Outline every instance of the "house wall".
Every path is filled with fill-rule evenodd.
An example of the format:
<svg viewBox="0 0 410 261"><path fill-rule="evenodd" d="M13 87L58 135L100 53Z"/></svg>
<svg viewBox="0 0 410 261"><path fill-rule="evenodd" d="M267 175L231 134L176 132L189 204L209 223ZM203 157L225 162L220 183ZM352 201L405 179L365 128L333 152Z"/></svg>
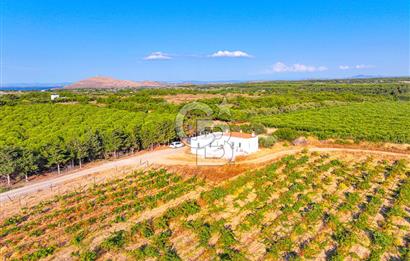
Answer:
<svg viewBox="0 0 410 261"><path fill-rule="evenodd" d="M201 157L210 158L220 158L233 159L237 156L250 154L258 151L258 137L247 138L233 137L227 136L222 133L210 133L212 134L198 136L198 137L191 138L191 153L195 154Z"/></svg>

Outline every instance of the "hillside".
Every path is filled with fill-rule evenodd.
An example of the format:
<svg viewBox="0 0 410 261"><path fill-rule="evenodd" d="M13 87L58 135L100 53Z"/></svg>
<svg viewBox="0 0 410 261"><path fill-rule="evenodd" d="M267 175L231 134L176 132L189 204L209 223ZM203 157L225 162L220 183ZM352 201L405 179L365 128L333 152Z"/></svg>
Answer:
<svg viewBox="0 0 410 261"><path fill-rule="evenodd" d="M121 80L103 76L97 76L78 81L64 87L66 89L90 89L88 88L97 89L115 89L128 88L151 87L159 87L164 85L160 83L153 81L145 81L137 82L126 80Z"/></svg>

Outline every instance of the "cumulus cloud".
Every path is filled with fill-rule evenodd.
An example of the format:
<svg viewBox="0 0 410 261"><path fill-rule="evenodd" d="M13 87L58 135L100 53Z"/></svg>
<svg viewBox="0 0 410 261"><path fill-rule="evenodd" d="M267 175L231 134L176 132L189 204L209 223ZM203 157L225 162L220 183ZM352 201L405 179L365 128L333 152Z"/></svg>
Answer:
<svg viewBox="0 0 410 261"><path fill-rule="evenodd" d="M241 51L236 51L220 50L210 55L210 57L222 57L239 58L251 58L252 56L245 52Z"/></svg>
<svg viewBox="0 0 410 261"><path fill-rule="evenodd" d="M341 65L340 64L339 69L343 70L356 69L367 69L376 67L372 65L358 64L360 65L355 65L351 66L347 65Z"/></svg>
<svg viewBox="0 0 410 261"><path fill-rule="evenodd" d="M274 64L271 69L270 72L276 73L293 72L319 72L328 70L328 68L324 66L315 66L300 64L287 65L281 62L278 62Z"/></svg>
<svg viewBox="0 0 410 261"><path fill-rule="evenodd" d="M149 55L145 57L144 56L144 60L169 60L173 58L169 55L165 53L161 52L154 52Z"/></svg>

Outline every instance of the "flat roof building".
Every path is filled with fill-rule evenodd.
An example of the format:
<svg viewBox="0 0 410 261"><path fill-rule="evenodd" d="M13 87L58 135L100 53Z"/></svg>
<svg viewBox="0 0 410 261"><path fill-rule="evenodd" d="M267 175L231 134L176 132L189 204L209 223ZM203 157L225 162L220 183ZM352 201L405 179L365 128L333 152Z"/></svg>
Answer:
<svg viewBox="0 0 410 261"><path fill-rule="evenodd" d="M240 132L214 132L194 137L190 139L191 153L192 153L204 158L222 158L230 160L235 160L236 156L247 155L258 151L258 136L253 133L252 134Z"/></svg>

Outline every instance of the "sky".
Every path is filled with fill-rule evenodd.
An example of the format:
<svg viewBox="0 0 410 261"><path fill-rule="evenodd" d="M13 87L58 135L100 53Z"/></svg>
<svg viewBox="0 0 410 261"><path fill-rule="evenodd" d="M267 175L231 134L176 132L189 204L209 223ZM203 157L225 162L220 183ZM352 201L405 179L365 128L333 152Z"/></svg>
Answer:
<svg viewBox="0 0 410 261"><path fill-rule="evenodd" d="M185 81L267 80L329 78L342 78L357 75L396 76L410 76L410 1L406 0L342 0L293 1L289 0L250 1L230 0L127 1L89 0L85 1L71 0L1 0L1 83L50 83L71 82L98 75L131 80Z"/></svg>

